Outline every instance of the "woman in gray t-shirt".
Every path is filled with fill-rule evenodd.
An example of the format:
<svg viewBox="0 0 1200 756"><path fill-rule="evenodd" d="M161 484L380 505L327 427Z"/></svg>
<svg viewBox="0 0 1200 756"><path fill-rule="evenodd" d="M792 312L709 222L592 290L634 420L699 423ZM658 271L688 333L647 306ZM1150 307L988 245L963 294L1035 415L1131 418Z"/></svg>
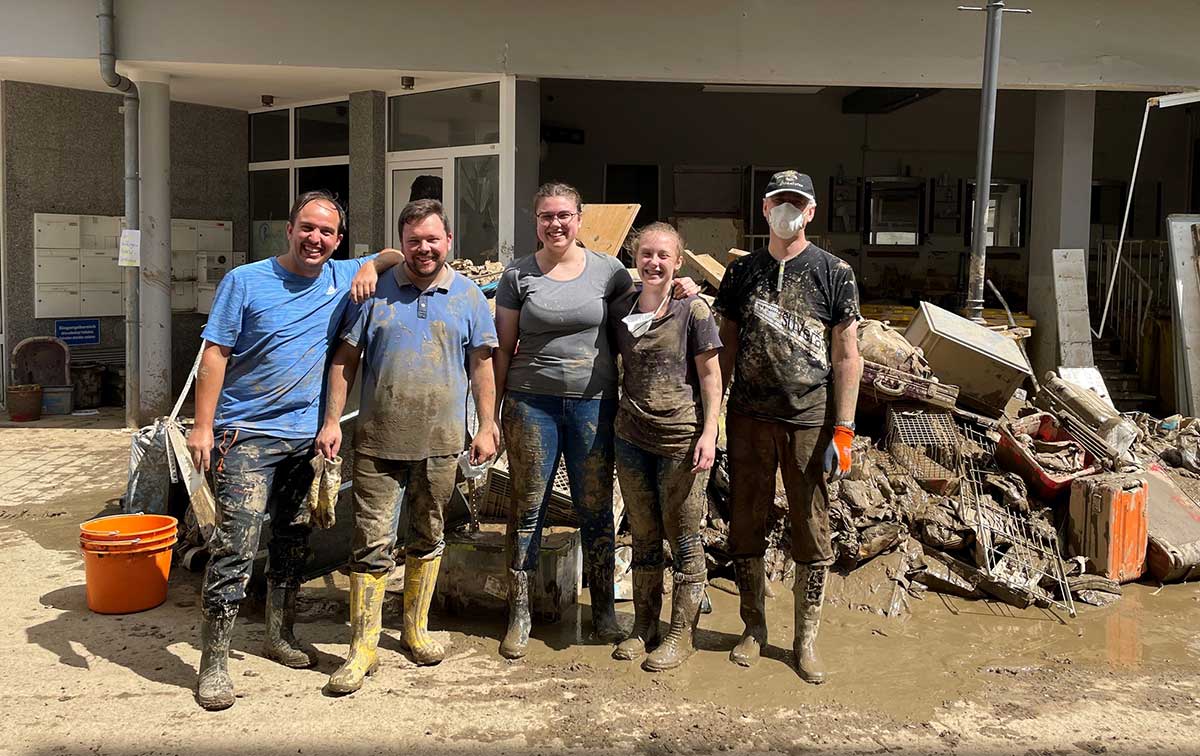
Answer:
<svg viewBox="0 0 1200 756"><path fill-rule="evenodd" d="M509 626L499 652L509 659L525 655L531 624L529 609L530 582L537 567L542 527L560 453L565 461L573 505L578 516L591 598L594 637L612 644L624 638L614 608L614 527L612 504L614 469L613 421L617 410L616 364L609 340L607 312L610 301L634 289L630 274L616 258L588 250L576 242L582 209L579 192L565 183L543 184L533 201L541 250L512 262L503 273L496 295L496 321L500 344L494 361L502 429L511 472L512 496L507 533L509 552ZM681 279L681 288L691 295L696 287L689 279Z"/></svg>

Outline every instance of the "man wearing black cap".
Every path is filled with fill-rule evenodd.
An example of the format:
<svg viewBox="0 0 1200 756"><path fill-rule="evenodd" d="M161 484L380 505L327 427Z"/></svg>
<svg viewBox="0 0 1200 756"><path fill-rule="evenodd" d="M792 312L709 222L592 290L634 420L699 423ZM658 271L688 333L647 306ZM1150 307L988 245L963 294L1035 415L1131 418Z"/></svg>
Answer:
<svg viewBox="0 0 1200 756"><path fill-rule="evenodd" d="M776 173L767 185L762 208L771 231L768 245L731 264L723 280L714 306L722 318L721 339L725 346L720 358L724 382L732 382L727 417L732 513L728 543L734 562L745 631L729 658L741 666L751 666L767 641L764 568L767 516L775 494L776 469L781 471L790 511L792 555L796 563L794 652L798 674L808 682L821 683L825 675L814 649L829 566L835 558L830 539L828 482L844 477L850 470L856 401L862 366L857 347L858 293L850 265L807 241L804 230L815 214L816 200L810 176L790 170Z"/></svg>

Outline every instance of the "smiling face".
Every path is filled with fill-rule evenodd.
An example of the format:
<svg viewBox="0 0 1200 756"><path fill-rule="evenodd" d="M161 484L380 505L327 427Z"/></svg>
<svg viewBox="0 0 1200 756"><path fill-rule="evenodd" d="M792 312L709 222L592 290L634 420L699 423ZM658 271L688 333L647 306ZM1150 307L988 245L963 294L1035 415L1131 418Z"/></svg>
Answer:
<svg viewBox="0 0 1200 756"><path fill-rule="evenodd" d="M339 232L340 218L338 209L325 200L318 199L309 202L300 209L294 223L289 222L286 228L289 245L287 256L296 272L302 275L313 276L319 274L322 266L332 255L340 243L342 236Z"/></svg>
<svg viewBox="0 0 1200 756"><path fill-rule="evenodd" d="M535 214L538 238L547 249L560 252L570 248L574 243L579 230L580 222L579 208L572 198L563 196L541 197L535 208Z"/></svg>
<svg viewBox="0 0 1200 756"><path fill-rule="evenodd" d="M671 234L650 231L642 234L639 239L635 260L635 264L643 284L657 286L669 283L682 265L682 258L676 237Z"/></svg>
<svg viewBox="0 0 1200 756"><path fill-rule="evenodd" d="M440 217L436 214L430 214L414 222L405 224L402 229L402 252L410 279L421 281L431 281L440 273L445 262L452 239L452 235L445 227Z"/></svg>

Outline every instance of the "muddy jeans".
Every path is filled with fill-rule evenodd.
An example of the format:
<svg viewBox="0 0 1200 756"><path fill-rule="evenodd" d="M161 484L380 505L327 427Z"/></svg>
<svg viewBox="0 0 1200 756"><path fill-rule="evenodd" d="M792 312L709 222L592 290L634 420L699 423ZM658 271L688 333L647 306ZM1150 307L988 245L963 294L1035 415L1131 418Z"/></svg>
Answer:
<svg viewBox="0 0 1200 756"><path fill-rule="evenodd" d="M618 437L615 442L616 470L630 524L633 543L632 568L637 569L662 568L664 561L662 544L664 535L670 540L674 571L682 575L705 575L706 565L700 531L703 518L707 512L707 502L703 482L705 476L691 473L693 466L690 455L687 459L675 459L654 454Z"/></svg>
<svg viewBox="0 0 1200 756"><path fill-rule="evenodd" d="M354 479L353 496L354 528L352 552L349 566L352 572L377 574L390 572L395 566L394 552L402 507L408 511L407 554L416 557L434 556L442 553L444 546L444 512L454 490L457 466L456 456L441 456L412 461L383 459L356 452L353 468Z"/></svg>
<svg viewBox="0 0 1200 756"><path fill-rule="evenodd" d="M834 561L829 518L829 494L823 470L823 455L831 437L831 429L823 427L801 427L756 419L731 410L727 414L726 426L730 459L730 505L732 510L728 542L730 556L734 558L763 557L767 544L767 519L775 494L777 467L781 471L788 503L791 528L792 559L799 564L828 565Z"/></svg>
<svg viewBox="0 0 1200 756"><path fill-rule="evenodd" d="M502 425L512 481L512 501L508 515L507 542L513 570L531 570L537 567L542 529L560 454L565 461L573 505L579 519L586 570L614 563L614 527L612 509L613 481L613 425L617 404L613 399L579 399L508 391L503 401Z"/></svg>
<svg viewBox="0 0 1200 756"><path fill-rule="evenodd" d="M209 542L210 558L205 571L202 595L204 611L211 613L221 613L237 606L244 598L258 548L263 517L270 512L271 538L268 548L267 576L269 581L280 585L299 586L309 554L306 497L312 478L312 439L283 439L261 436L247 436L233 430L219 432L212 458L214 493L217 504L217 522Z"/></svg>

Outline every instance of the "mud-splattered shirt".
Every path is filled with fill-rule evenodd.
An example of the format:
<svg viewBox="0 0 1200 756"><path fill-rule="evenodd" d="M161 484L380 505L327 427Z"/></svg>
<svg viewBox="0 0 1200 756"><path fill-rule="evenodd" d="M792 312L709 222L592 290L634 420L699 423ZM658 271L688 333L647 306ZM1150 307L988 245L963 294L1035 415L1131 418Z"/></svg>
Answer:
<svg viewBox="0 0 1200 756"><path fill-rule="evenodd" d="M508 389L536 394L576 398L616 397L616 369L607 327L607 302L631 289L633 279L617 258L587 250L584 272L569 281L554 280L543 274L533 254L512 262L503 273L496 294L496 306L520 311L518 349L511 362L506 383Z"/></svg>
<svg viewBox="0 0 1200 756"><path fill-rule="evenodd" d="M351 281L367 258L328 261L314 279L291 273L273 258L236 267L219 284L202 339L232 349L214 419L214 429L289 439L311 439L316 436L322 415L322 402L328 355L347 304Z"/></svg>
<svg viewBox="0 0 1200 756"><path fill-rule="evenodd" d="M695 363L696 355L721 348L716 321L708 304L698 296L669 300L663 315L653 321L648 332L635 339L621 320L637 305L638 293L631 292L614 300L610 308L611 325L622 366L621 395L615 425L616 435L640 448L658 455L682 459L686 457L702 429L703 419L699 378Z"/></svg>
<svg viewBox="0 0 1200 756"><path fill-rule="evenodd" d="M355 435L355 451L375 457L398 460L414 460L459 454L465 446L468 391L468 354L479 348L493 348L499 343L485 296L476 284L446 265L438 279L424 292L408 281L401 264L379 280L374 297L363 303L343 334L344 341L363 347L361 400Z"/></svg>
<svg viewBox="0 0 1200 756"><path fill-rule="evenodd" d="M738 323L738 347L728 408L761 419L809 427L825 425L830 370L832 326L859 316L858 294L853 272L848 264L811 243L805 250L784 264L782 282L779 277L780 265L765 247L733 263L726 272L714 305L719 315Z"/></svg>

